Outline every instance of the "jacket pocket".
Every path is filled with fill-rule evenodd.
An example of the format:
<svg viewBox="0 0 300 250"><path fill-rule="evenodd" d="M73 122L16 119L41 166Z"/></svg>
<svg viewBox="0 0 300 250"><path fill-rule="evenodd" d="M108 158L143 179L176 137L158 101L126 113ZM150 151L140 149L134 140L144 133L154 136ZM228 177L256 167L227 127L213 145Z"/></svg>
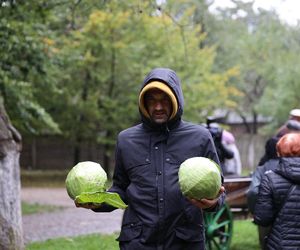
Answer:
<svg viewBox="0 0 300 250"><path fill-rule="evenodd" d="M117 241L123 241L128 242L139 237L141 237L140 236L142 232L142 226L141 224L137 224L131 223L131 224L123 226L120 234L118 238L117 237Z"/></svg>
<svg viewBox="0 0 300 250"><path fill-rule="evenodd" d="M151 164L150 158L146 156L141 156L137 154L135 158L131 160L130 165L127 165L126 170L131 182L138 185L142 183L146 183L150 180L146 179L154 175L155 172Z"/></svg>
<svg viewBox="0 0 300 250"><path fill-rule="evenodd" d="M190 225L184 225L176 226L175 229L175 233L176 237L181 239L185 241L192 242L199 242L203 241L204 237L203 228L201 225L192 224L194 225L188 224Z"/></svg>

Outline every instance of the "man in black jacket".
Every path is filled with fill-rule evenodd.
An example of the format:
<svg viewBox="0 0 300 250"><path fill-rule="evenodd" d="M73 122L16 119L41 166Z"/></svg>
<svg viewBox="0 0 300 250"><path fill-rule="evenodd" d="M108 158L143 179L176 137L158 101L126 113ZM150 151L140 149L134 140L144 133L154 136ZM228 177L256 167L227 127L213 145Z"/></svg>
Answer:
<svg viewBox="0 0 300 250"><path fill-rule="evenodd" d="M168 249L173 250L180 249L199 250L205 248L203 217L203 211L217 211L223 204L225 199L224 186L220 190L220 194L216 199L189 200L182 195L178 182L178 171L180 164L188 158L201 156L209 158L219 163L212 137L207 129L202 126L186 122L181 119L184 103L180 81L175 72L165 68L156 68L149 73L144 80L139 96L139 108L142 120L140 124L122 131L118 136L116 149L115 170L113 177L113 184L109 191L118 193L128 206L124 213L119 241L120 249ZM98 212L111 211L115 209L104 204L97 208L92 209Z"/></svg>

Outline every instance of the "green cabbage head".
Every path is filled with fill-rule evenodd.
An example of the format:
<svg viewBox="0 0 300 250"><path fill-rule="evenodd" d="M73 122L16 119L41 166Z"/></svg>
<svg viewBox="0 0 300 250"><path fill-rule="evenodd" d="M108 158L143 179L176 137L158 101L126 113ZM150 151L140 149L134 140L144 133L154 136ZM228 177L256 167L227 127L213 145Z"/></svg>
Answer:
<svg viewBox="0 0 300 250"><path fill-rule="evenodd" d="M104 192L106 187L107 178L107 174L103 169L100 164L90 161L83 161L85 162L80 162L71 169L67 176L66 181L66 187L68 195L74 200L78 196L83 193L100 192Z"/></svg>
<svg viewBox="0 0 300 250"><path fill-rule="evenodd" d="M179 172L179 185L183 195L189 198L200 200L204 198L207 199L212 199L216 198L219 192L221 185L221 177L220 168L218 164L212 160L204 157L194 157L186 160L180 165Z"/></svg>

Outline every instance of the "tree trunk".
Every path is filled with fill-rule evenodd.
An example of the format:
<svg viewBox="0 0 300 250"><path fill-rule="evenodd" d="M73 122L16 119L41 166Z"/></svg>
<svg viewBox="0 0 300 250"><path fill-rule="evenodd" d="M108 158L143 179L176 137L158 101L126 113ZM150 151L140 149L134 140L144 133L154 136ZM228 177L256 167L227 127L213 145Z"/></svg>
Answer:
<svg viewBox="0 0 300 250"><path fill-rule="evenodd" d="M31 149L31 167L32 169L36 169L37 167L36 163L37 161L37 155L36 151L37 152L36 144L36 140L35 136L32 140Z"/></svg>
<svg viewBox="0 0 300 250"><path fill-rule="evenodd" d="M21 148L21 137L17 130L12 126L10 122L3 106L0 101L0 250L19 250L24 249L21 210L21 202L20 195L21 191L20 178L20 169L19 160Z"/></svg>

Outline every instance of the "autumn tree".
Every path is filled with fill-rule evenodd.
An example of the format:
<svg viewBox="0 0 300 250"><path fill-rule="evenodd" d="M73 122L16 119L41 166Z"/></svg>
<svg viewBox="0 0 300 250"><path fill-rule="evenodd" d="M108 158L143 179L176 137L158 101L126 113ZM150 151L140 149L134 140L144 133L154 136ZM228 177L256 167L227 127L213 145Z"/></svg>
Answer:
<svg viewBox="0 0 300 250"><path fill-rule="evenodd" d="M180 16L176 15L177 7L168 5L159 7L151 1L142 2L138 1L129 1L122 3L115 1L110 1L98 9L94 9L86 22L82 22L78 29L72 31L55 45L58 51L57 56L63 58L64 66L63 74L59 75L63 95L58 98L56 105L62 105L62 112L54 114L65 134L78 146L83 141L95 142L104 146L104 167L108 170L115 141L116 135L119 131L139 121L139 117L137 105L137 95L143 78L153 67L169 67L175 70L182 79L186 102L188 103L185 115L187 119L199 122L218 105L235 105L229 98L237 93L235 89L227 85L229 79L237 74L237 70L231 69L223 73L216 73L212 72L215 55L214 47L199 48L199 44L205 40L205 35L201 35L201 26L185 25L192 9L186 9ZM73 158L78 162L80 155Z"/></svg>

